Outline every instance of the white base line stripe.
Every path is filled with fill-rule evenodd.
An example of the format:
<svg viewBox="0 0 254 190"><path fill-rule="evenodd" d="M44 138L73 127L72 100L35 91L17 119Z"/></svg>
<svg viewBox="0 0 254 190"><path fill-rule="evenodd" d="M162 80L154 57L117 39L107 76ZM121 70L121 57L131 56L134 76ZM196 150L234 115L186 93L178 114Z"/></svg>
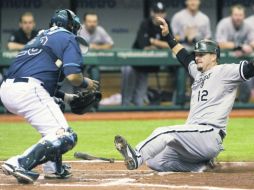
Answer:
<svg viewBox="0 0 254 190"><path fill-rule="evenodd" d="M136 183L134 184L124 184L127 185L137 187L143 187L160 188L177 189L190 189L207 190L246 190L246 189L230 188L226 188L207 186L199 186L183 185L168 185L152 184L148 184Z"/></svg>
<svg viewBox="0 0 254 190"><path fill-rule="evenodd" d="M152 184L147 184L137 183L135 184L129 184L130 186L139 187L147 187L160 188L177 189L190 189L207 190L245 190L247 189L231 188L227 188L208 186L199 186L183 185L168 185Z"/></svg>
<svg viewBox="0 0 254 190"><path fill-rule="evenodd" d="M38 186L43 187L112 187L116 186L127 187L129 186L134 187L160 188L173 189L190 189L209 190L246 190L248 189L232 188L220 187L204 186L200 186L180 185L165 185L157 184L137 183L129 183L134 179L125 178L127 179L121 179L119 180L101 184L94 185L96 184L38 184ZM0 184L0 186L13 186L13 184ZM36 184L35 187L37 186Z"/></svg>
<svg viewBox="0 0 254 190"><path fill-rule="evenodd" d="M39 185L42 186L46 186L50 187L51 186L56 186L54 185L61 187L106 187L119 186L123 187L123 186L142 187L160 188L175 189L191 189L210 190L245 190L247 189L231 188L226 188L207 186L198 186L180 185L168 185L154 184L136 183L124 183L126 179L122 180L118 180L118 181L101 184L95 185L84 184L80 184L80 186L77 184L70 184L70 186L67 184L51 184Z"/></svg>
<svg viewBox="0 0 254 190"><path fill-rule="evenodd" d="M109 162L108 161L94 160L89 160L91 161L85 160L66 160L68 161L64 161L64 163L109 163ZM254 162L218 162L221 164L232 164L237 166L240 165L253 164L254 166ZM119 160L115 160L115 163L122 163L125 161ZM4 161L0 161L0 165L2 163L4 163ZM111 164L112 164L114 163L110 163Z"/></svg>

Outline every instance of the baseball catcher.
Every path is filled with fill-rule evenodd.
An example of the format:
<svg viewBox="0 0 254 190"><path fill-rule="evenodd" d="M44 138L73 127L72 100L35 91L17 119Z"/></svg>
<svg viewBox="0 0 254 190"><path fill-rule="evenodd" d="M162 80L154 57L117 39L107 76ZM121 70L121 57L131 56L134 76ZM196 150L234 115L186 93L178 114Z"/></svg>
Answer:
<svg viewBox="0 0 254 190"><path fill-rule="evenodd" d="M158 17L157 20L162 30L162 35L167 37L169 45L178 60L186 69L194 80L192 87L192 91L189 116L185 124L183 125L160 127L154 130L152 134L146 139L138 144L134 150L122 136L115 136L115 144L116 148L122 155L125 161L127 168L131 170L136 169L144 163L154 170L164 172L200 172L205 171L213 166L213 160L223 149L222 143L226 135L226 128L229 114L233 106L237 91L237 87L244 81L254 76L254 61L240 61L239 64L218 64L220 56L220 50L216 42L209 40L202 40L196 43L194 50L195 55L189 54L183 46L177 42L169 32L168 26L163 18Z"/></svg>
<svg viewBox="0 0 254 190"><path fill-rule="evenodd" d="M8 70L7 75L1 86L0 93L1 99L5 107L11 112L25 118L42 136L41 140L26 150L22 155L14 156L9 159L2 165L2 169L5 174L14 176L21 183L32 183L38 179L39 173L32 171L37 165L43 164L44 178L63 179L69 178L71 175L70 167L66 165L62 164L62 155L72 149L77 144L77 134L71 129L57 103L62 104L61 98L65 102L70 104L74 113L81 114L87 112L92 105L100 100L100 93L94 91L98 88L99 83L83 76L82 72L83 64L83 59L80 47L81 40L76 35L80 27L80 22L78 17L70 10L65 9L56 11L51 19L49 29L41 31L34 39L30 41L18 55ZM68 80L72 86L79 88L88 93L69 94L59 91L57 84L65 78Z"/></svg>

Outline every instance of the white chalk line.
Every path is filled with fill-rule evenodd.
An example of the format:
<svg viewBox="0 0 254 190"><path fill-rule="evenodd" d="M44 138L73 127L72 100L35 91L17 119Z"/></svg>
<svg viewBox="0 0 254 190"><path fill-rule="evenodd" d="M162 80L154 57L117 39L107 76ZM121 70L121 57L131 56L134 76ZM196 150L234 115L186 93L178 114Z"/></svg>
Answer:
<svg viewBox="0 0 254 190"><path fill-rule="evenodd" d="M117 186L126 187L130 186L133 187L150 188L177 189L190 189L196 190L194 189L205 190L247 190L249 189L235 188L218 187L208 186L200 186L180 185L165 185L157 184L137 183L131 183L135 180L134 179L128 178L123 178L118 180L106 183L98 184L47 184L36 184L35 187L37 186L44 187L85 187L112 187ZM14 184L0 184L0 186L11 186Z"/></svg>
<svg viewBox="0 0 254 190"><path fill-rule="evenodd" d="M152 170L139 170L141 169L137 170L126 170L128 169L122 170L109 170L105 168L104 170L100 170L96 169L92 170L94 169L85 170L87 169L79 170L81 169L74 169L71 171L76 172L95 172L93 173L97 172L101 172L101 171L109 173L112 172L120 172L129 174L132 173L140 173L144 172L149 173L156 172Z"/></svg>
<svg viewBox="0 0 254 190"><path fill-rule="evenodd" d="M107 162L109 161L95 160L66 160L68 161L64 161L64 163L105 163L114 164L112 163ZM253 164L254 166L254 162L218 162L221 164L232 164L238 166ZM124 161L120 160L115 160L115 163L124 163ZM4 161L0 161L0 165L2 163L4 163Z"/></svg>

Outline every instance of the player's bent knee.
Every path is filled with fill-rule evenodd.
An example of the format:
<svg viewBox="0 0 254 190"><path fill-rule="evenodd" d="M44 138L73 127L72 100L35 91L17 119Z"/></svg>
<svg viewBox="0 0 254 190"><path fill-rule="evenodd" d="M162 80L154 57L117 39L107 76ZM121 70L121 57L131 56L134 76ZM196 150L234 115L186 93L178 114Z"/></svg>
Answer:
<svg viewBox="0 0 254 190"><path fill-rule="evenodd" d="M61 154L63 154L74 148L76 146L78 138L77 139L77 134L71 129L67 132L63 134L65 135L60 136L58 140L60 141L60 146L59 146Z"/></svg>
<svg viewBox="0 0 254 190"><path fill-rule="evenodd" d="M66 129L60 128L54 134L50 134L42 139L50 141L53 144L54 148L58 150L59 152L59 153L63 154L67 152L73 148L77 143L77 134L70 128Z"/></svg>

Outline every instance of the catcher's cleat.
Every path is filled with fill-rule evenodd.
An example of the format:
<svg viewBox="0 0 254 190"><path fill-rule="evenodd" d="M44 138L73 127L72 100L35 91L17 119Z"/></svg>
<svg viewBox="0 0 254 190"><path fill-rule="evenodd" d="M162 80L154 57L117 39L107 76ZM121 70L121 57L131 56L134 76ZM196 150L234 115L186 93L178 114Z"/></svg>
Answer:
<svg viewBox="0 0 254 190"><path fill-rule="evenodd" d="M19 167L15 167L9 164L6 163L2 165L2 169L5 175L11 175L15 177L19 183L25 184L29 184L32 183L38 179L39 175L38 173L32 171L26 170L23 168Z"/></svg>
<svg viewBox="0 0 254 190"><path fill-rule="evenodd" d="M5 175L11 175L14 171L15 170L14 166L10 165L5 163L6 164L4 164L1 166L2 170Z"/></svg>
<svg viewBox="0 0 254 190"><path fill-rule="evenodd" d="M71 177L72 175L71 170L70 172L71 168L69 165L65 164L62 165L62 169L61 173L56 172L54 173L45 173L44 178L47 179L67 179Z"/></svg>
<svg viewBox="0 0 254 190"><path fill-rule="evenodd" d="M123 137L119 136L115 136L115 141L114 141L116 149L121 153L124 158L125 164L128 170L133 170L138 168L138 162L137 157L134 150L132 148Z"/></svg>

